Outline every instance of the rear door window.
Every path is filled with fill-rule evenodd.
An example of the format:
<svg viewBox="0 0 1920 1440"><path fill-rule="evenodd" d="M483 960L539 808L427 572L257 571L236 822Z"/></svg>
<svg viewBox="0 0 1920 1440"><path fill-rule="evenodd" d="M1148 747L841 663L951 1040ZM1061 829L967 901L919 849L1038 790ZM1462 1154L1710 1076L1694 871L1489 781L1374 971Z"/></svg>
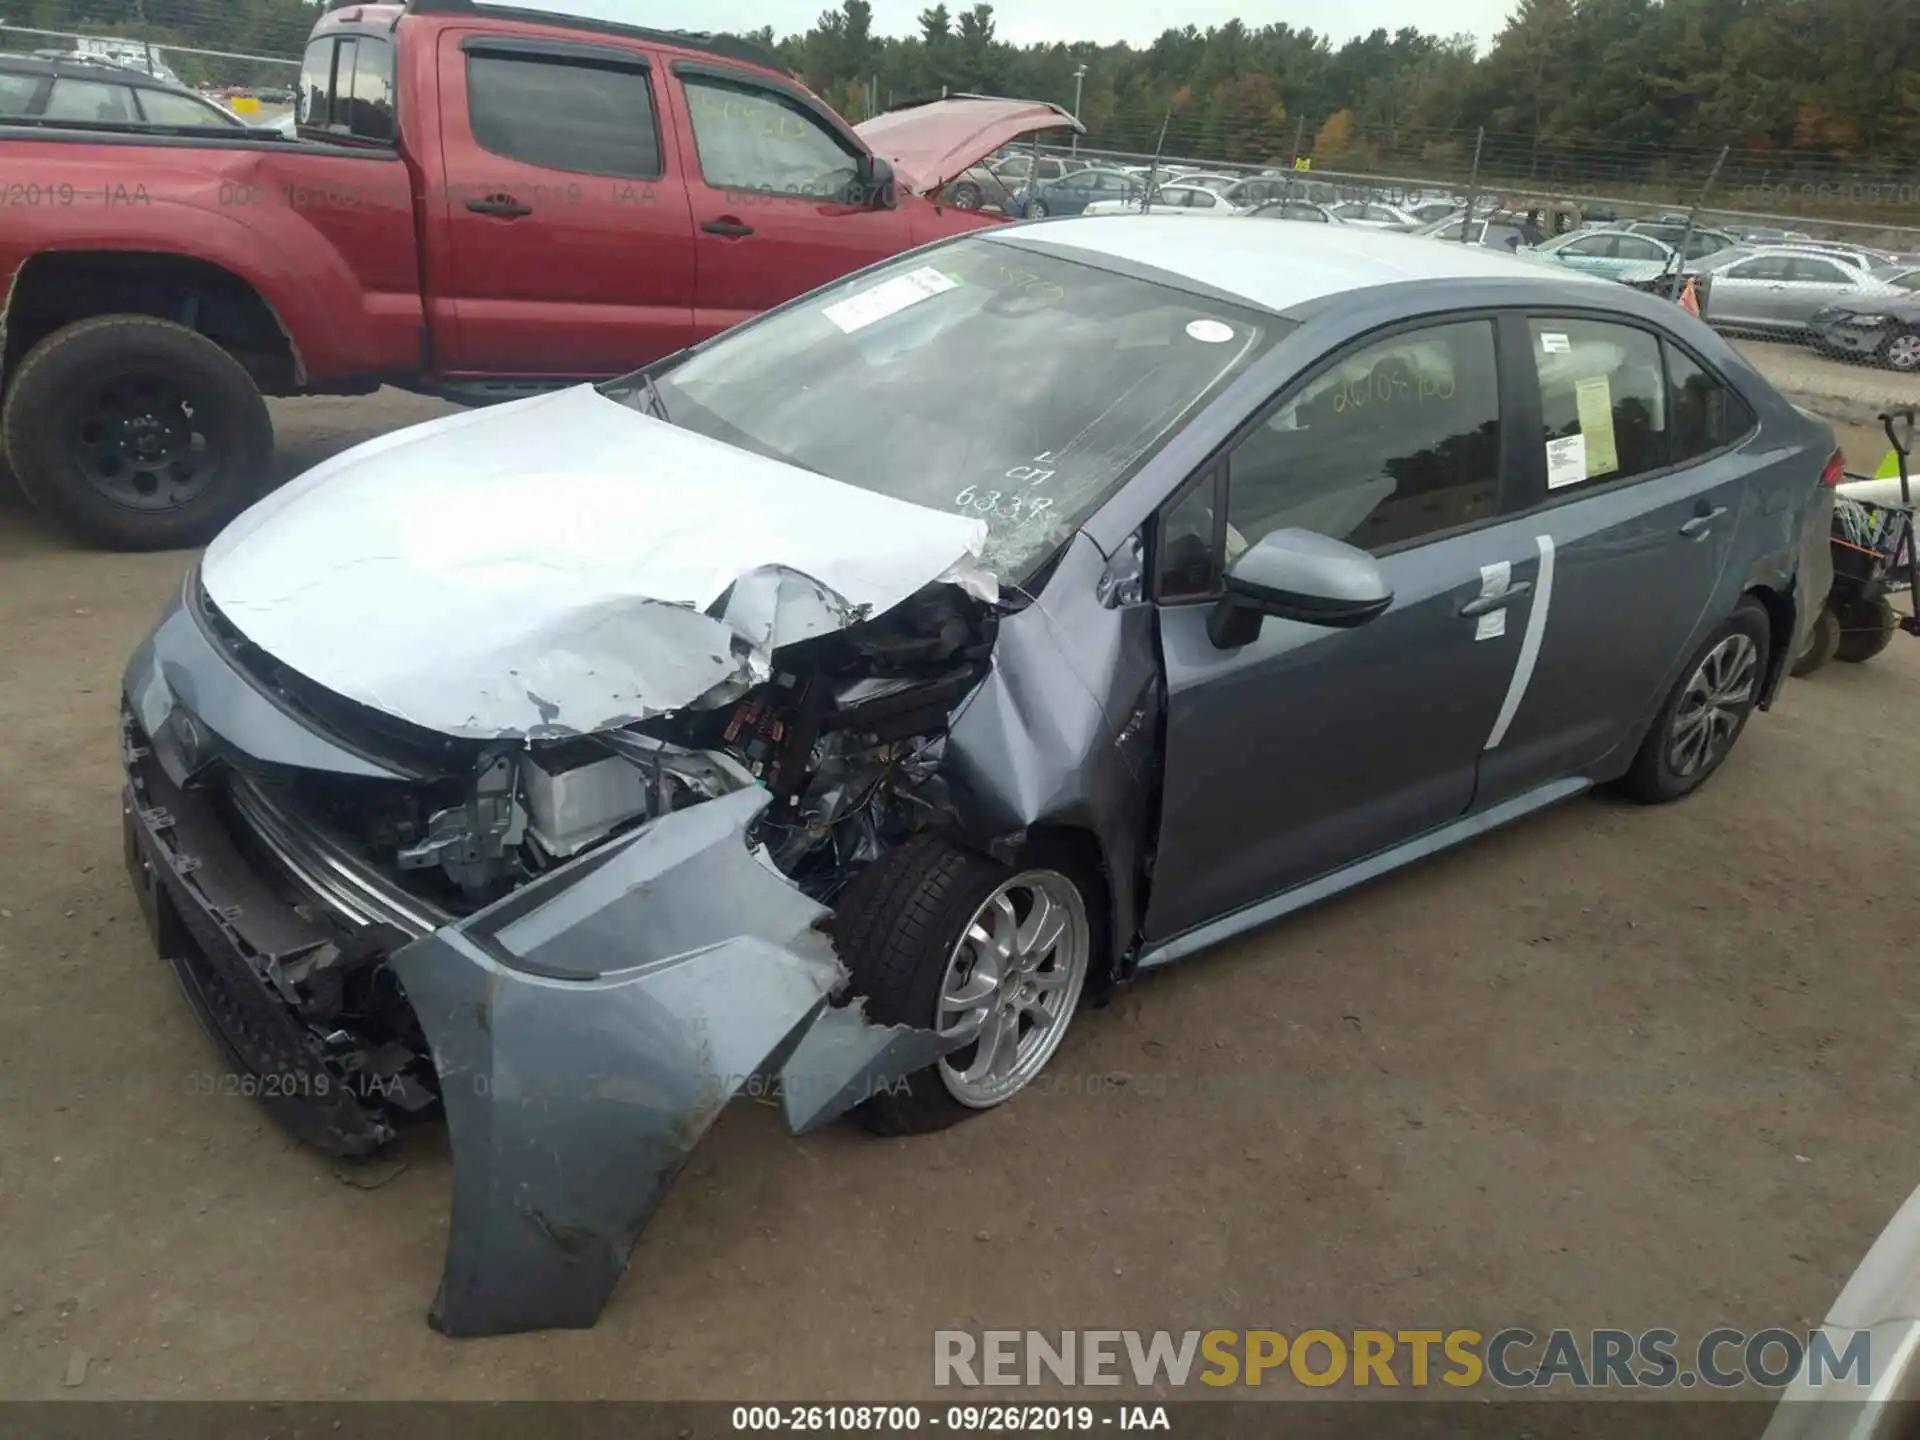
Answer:
<svg viewBox="0 0 1920 1440"><path fill-rule="evenodd" d="M1742 398L1699 365L1688 353L1669 343L1664 345L1672 416L1672 458L1677 463L1705 456L1736 443L1752 430L1758 421Z"/></svg>
<svg viewBox="0 0 1920 1440"><path fill-rule="evenodd" d="M0 72L0 116L24 116L31 113L34 100L45 81L42 76Z"/></svg>
<svg viewBox="0 0 1920 1440"><path fill-rule="evenodd" d="M1670 463L1668 410L1660 341L1652 333L1634 327L1583 319L1535 318L1530 321L1532 352L1539 383L1550 494L1621 480L1663 469Z"/></svg>
<svg viewBox="0 0 1920 1440"><path fill-rule="evenodd" d="M663 172L649 74L638 56L631 65L591 63L501 52L468 54L467 69L469 119L476 142L487 151L546 169L638 179L658 179Z"/></svg>
<svg viewBox="0 0 1920 1440"><path fill-rule="evenodd" d="M1849 277L1840 266L1829 260L1813 257L1798 257L1791 261L1789 279L1799 283L1840 284L1849 283Z"/></svg>
<svg viewBox="0 0 1920 1440"><path fill-rule="evenodd" d="M233 126L242 124L216 108L190 97L160 90L140 90L138 94L138 101L145 120L150 124L172 126Z"/></svg>
<svg viewBox="0 0 1920 1440"><path fill-rule="evenodd" d="M57 120L137 123L139 119L131 87L95 81L60 78L54 82L44 112L45 118Z"/></svg>

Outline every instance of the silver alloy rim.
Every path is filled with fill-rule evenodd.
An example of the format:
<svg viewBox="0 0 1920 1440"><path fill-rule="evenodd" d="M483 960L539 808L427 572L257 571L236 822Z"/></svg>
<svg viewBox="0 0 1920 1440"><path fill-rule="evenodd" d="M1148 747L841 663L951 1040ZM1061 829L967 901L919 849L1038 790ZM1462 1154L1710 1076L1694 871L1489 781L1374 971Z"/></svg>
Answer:
<svg viewBox="0 0 1920 1440"><path fill-rule="evenodd" d="M941 1077L953 1099L974 1110L996 1107L1029 1085L1058 1050L1083 989L1091 958L1091 937L1084 901L1074 884L1056 871L1025 871L1002 884L979 906L953 948L942 977L934 1029L945 1037L970 1033L978 1037L940 1063Z"/></svg>
<svg viewBox="0 0 1920 1440"><path fill-rule="evenodd" d="M1894 337L1889 343L1887 349L1887 361L1893 368L1905 371L1920 368L1920 334L1909 333Z"/></svg>
<svg viewBox="0 0 1920 1440"><path fill-rule="evenodd" d="M1717 763L1730 747L1754 700L1757 677L1758 648L1746 634L1734 634L1723 640L1708 653L1686 685L1671 726L1668 753L1669 764L1678 778L1687 779Z"/></svg>

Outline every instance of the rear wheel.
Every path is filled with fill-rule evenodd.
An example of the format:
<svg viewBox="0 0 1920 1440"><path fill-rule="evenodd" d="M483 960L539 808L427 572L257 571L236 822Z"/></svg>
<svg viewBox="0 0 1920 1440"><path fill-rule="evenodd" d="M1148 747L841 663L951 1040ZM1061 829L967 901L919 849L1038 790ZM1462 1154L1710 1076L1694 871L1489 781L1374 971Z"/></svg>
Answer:
<svg viewBox="0 0 1920 1440"><path fill-rule="evenodd" d="M883 1135L937 1131L1004 1103L1030 1085L1056 1054L1086 988L1102 925L1088 897L1096 889L1074 874L1069 862L1038 856L1016 871L933 836L923 836L883 857L854 883L843 900L834 926L837 946L851 973L853 994L866 998L868 1015L877 1022L927 1029L966 1041L945 1059L865 1102L859 1113L869 1128Z"/></svg>
<svg viewBox="0 0 1920 1440"><path fill-rule="evenodd" d="M1758 701L1768 670L1771 628L1767 613L1756 600L1744 597L1733 613L1697 651L1648 734L1620 787L1631 798L1645 804L1669 803L1693 793L1719 769L1738 740Z"/></svg>
<svg viewBox="0 0 1920 1440"><path fill-rule="evenodd" d="M1838 616L1839 637L1834 656L1843 663L1858 664L1871 660L1886 650L1899 628L1900 614L1885 597L1871 600L1856 600L1843 607Z"/></svg>
<svg viewBox="0 0 1920 1440"><path fill-rule="evenodd" d="M264 401L248 373L214 342L184 326L141 315L113 315L77 322L41 340L23 359L0 411L0 433L20 487L38 510L89 543L121 551L177 548L206 543L260 492L271 454L272 430Z"/></svg>

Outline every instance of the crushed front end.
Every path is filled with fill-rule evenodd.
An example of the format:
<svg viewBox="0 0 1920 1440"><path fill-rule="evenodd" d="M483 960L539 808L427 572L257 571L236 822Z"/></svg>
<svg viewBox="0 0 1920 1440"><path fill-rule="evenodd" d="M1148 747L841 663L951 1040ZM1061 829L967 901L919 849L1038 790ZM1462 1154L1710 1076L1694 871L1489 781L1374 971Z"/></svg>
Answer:
<svg viewBox="0 0 1920 1440"><path fill-rule="evenodd" d="M989 672L996 611L941 583L877 618L776 648L760 683L724 686L677 711L599 732L478 740L427 730L316 686L252 645L206 595L193 575L128 666L122 717L126 859L155 941L204 1027L278 1120L307 1143L336 1156L372 1154L411 1120L445 1114L456 1178L448 1258L431 1323L456 1336L593 1324L664 1189L725 1103L753 1076L772 1074L795 1132L824 1123L945 1053L931 1033L867 1023L829 941L830 902L851 877L895 843L949 816L941 769L949 717Z"/></svg>

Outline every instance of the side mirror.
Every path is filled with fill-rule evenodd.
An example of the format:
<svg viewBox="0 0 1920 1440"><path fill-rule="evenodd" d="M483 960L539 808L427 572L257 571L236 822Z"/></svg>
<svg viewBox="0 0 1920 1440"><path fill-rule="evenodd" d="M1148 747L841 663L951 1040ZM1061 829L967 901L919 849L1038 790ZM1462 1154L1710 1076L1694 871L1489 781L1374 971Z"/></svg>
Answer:
<svg viewBox="0 0 1920 1440"><path fill-rule="evenodd" d="M1208 620L1209 639L1221 649L1239 648L1257 639L1265 616L1328 628L1351 629L1367 624L1390 608L1394 597L1375 559L1364 551L1310 531L1289 528L1270 533L1244 552L1226 571L1225 593Z"/></svg>
<svg viewBox="0 0 1920 1440"><path fill-rule="evenodd" d="M862 162L859 172L859 182L866 205L875 209L894 209L897 204L894 174L890 162L877 156L868 155Z"/></svg>

